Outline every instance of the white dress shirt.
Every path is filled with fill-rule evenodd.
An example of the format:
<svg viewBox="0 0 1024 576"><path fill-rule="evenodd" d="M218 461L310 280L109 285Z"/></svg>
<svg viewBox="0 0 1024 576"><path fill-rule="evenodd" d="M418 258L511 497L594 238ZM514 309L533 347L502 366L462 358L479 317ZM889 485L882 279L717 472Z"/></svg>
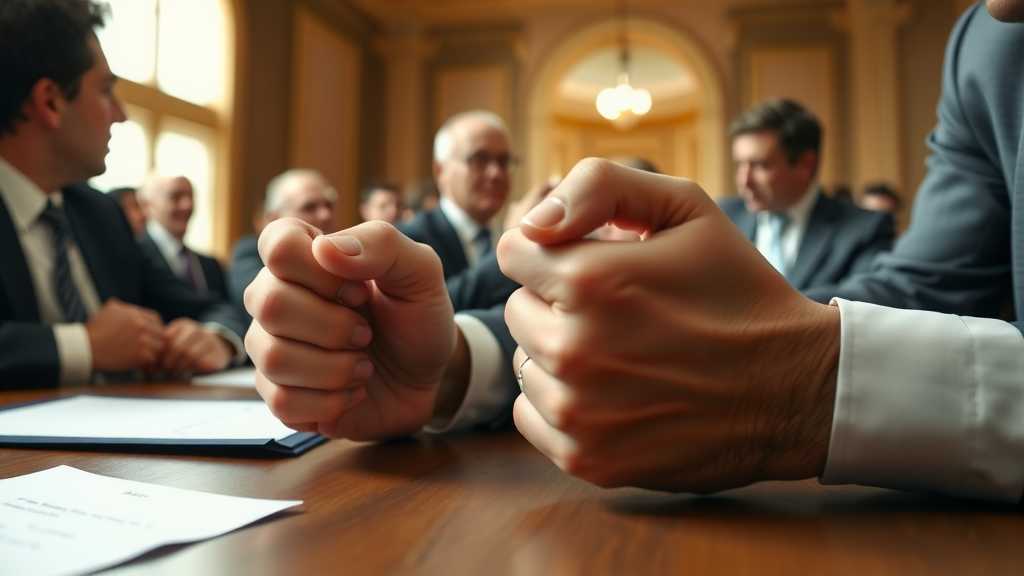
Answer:
<svg viewBox="0 0 1024 576"><path fill-rule="evenodd" d="M40 219L48 198L59 207L63 204L62 194L58 191L47 194L0 156L0 192L11 216L30 272L42 322L52 325L60 364L60 383L64 385L88 382L92 371L91 347L85 325L65 323L52 280L55 261L54 234L52 228ZM94 282L73 240L67 248L72 278L81 295L86 311L89 316L101 307Z"/></svg>
<svg viewBox="0 0 1024 576"><path fill-rule="evenodd" d="M813 184L799 201L784 212L790 219L782 234L782 254L786 270L792 270L797 258L801 242L807 227L811 212L819 196L817 184ZM770 221L772 214L766 210L756 214L757 221L755 237L755 245L760 253L770 260L774 243Z"/></svg>
<svg viewBox="0 0 1024 576"><path fill-rule="evenodd" d="M441 197L439 205L442 212L452 225L460 241L469 266L474 266L479 260L482 255L477 250L474 244L474 240L483 227L478 223L453 201L446 197Z"/></svg>
<svg viewBox="0 0 1024 576"><path fill-rule="evenodd" d="M185 279L186 269L181 257L181 252L185 247L182 242L168 231L157 221L149 219L146 224L146 231L155 244L175 276ZM206 292L207 285L202 266L197 254L190 249L187 254L191 262L192 285L199 287L201 292Z"/></svg>
<svg viewBox="0 0 1024 576"><path fill-rule="evenodd" d="M922 311L902 310L836 299L841 315L841 347L833 425L827 465L821 480L825 484L854 483L1014 502L1021 500L1024 483L1024 340L1015 326L999 320L972 318Z"/></svg>

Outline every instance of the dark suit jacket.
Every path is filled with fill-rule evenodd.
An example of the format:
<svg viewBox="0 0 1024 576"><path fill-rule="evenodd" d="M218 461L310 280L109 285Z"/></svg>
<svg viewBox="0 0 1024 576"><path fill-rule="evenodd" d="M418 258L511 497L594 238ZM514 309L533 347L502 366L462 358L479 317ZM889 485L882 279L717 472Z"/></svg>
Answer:
<svg viewBox="0 0 1024 576"><path fill-rule="evenodd" d="M227 274L229 298L233 305L247 318L252 321L244 307L244 292L246 288L255 278L264 266L258 251L258 235L250 235L241 238L236 242L232 255Z"/></svg>
<svg viewBox="0 0 1024 576"><path fill-rule="evenodd" d="M398 229L412 240L429 245L440 257L448 291L456 311L488 308L503 303L520 286L500 272L494 251L482 256L475 266L469 268L468 261L457 233L440 208L418 214L411 221L398 225Z"/></svg>
<svg viewBox="0 0 1024 576"><path fill-rule="evenodd" d="M797 290L806 290L815 286L835 284L852 275L869 270L877 255L891 249L894 237L894 222L891 215L868 211L820 194L818 199L811 211L794 265L786 274L787 279ZM748 212L742 200L736 196L722 200L720 207L751 241L755 240L757 218L755 214Z"/></svg>
<svg viewBox="0 0 1024 576"><path fill-rule="evenodd" d="M833 295L900 308L923 309L970 316L997 317L1013 295L1018 319L1024 309L1024 157L1021 146L1024 135L1024 75L1019 73L1024 56L1024 25L999 23L982 6L976 5L963 15L954 30L946 51L942 94L938 110L938 124L927 140L931 151L927 174L916 196L911 225L890 254L880 257L870 274L859 276L836 288L811 291L807 294L824 303Z"/></svg>
<svg viewBox="0 0 1024 576"><path fill-rule="evenodd" d="M220 301L228 301L228 296L224 271L217 259L194 251L201 265L201 269L206 285L206 290ZM174 274L156 243L148 233L143 232L137 239L145 256L154 260L154 262L165 267L169 273Z"/></svg>
<svg viewBox="0 0 1024 576"><path fill-rule="evenodd" d="M232 307L206 296L196 294L167 271L143 255L119 206L112 198L84 186L64 189L64 207L74 239L93 280L101 302L112 298L156 310L165 321L184 316L223 325L242 337L245 326ZM59 379L60 365L52 328L41 321L34 288L22 247L5 203L0 200L0 258L4 271L0 280L0 389L56 386Z"/></svg>

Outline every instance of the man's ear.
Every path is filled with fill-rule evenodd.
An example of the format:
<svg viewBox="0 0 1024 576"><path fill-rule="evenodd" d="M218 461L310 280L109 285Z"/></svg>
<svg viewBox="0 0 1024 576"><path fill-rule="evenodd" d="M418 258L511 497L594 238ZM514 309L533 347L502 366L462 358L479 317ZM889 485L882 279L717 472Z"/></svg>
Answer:
<svg viewBox="0 0 1024 576"><path fill-rule="evenodd" d="M808 179L813 179L817 174L819 167L819 154L809 149L801 154L797 162L801 170L804 171Z"/></svg>
<svg viewBox="0 0 1024 576"><path fill-rule="evenodd" d="M35 122L46 128L55 129L59 127L68 103L61 89L52 79L42 78L34 84L23 106L23 113L30 122Z"/></svg>

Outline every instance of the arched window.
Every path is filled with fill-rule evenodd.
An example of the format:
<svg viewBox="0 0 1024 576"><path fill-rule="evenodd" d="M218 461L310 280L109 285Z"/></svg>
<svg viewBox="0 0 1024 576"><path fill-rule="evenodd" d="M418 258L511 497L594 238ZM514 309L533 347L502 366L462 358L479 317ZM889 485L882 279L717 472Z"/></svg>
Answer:
<svg viewBox="0 0 1024 576"><path fill-rule="evenodd" d="M183 175L191 180L195 189L195 209L186 240L189 245L208 252L213 248L214 195L226 193L230 115L231 66L228 61L233 47L232 3L228 0L107 0L111 12L105 27L97 34L113 72L120 77L116 90L125 106L128 121L113 127L106 172L90 182L102 191L121 186L137 186L151 170L166 175Z"/></svg>

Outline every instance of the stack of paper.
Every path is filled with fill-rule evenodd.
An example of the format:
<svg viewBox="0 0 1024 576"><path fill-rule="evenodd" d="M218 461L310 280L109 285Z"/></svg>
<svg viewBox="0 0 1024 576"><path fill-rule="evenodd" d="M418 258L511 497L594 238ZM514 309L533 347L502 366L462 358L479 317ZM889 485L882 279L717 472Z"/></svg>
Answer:
<svg viewBox="0 0 1024 576"><path fill-rule="evenodd" d="M217 536L302 503L298 501L268 500L216 495L100 476L66 466L61 466L44 471L0 481L0 573L54 575L88 572L118 564L161 546L188 542Z"/></svg>
<svg viewBox="0 0 1024 576"><path fill-rule="evenodd" d="M317 434L292 430L280 422L260 400L190 400L93 396L82 395L10 408L0 409L0 446L125 449L140 451L234 455L293 456L304 452L326 440Z"/></svg>

